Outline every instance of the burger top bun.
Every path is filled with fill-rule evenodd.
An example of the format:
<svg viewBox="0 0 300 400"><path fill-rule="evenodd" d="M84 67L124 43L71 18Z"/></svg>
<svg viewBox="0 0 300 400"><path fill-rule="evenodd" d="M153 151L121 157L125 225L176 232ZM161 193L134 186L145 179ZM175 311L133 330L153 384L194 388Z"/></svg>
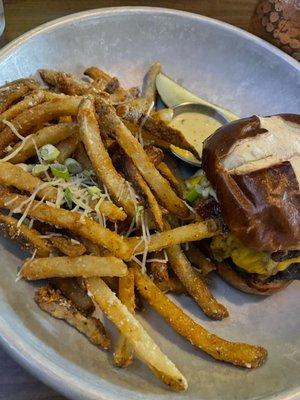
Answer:
<svg viewBox="0 0 300 400"><path fill-rule="evenodd" d="M215 190L221 207L224 219L231 232L249 247L261 251L272 252L284 250L300 249L300 115L286 114L267 117L260 117L254 116L236 121L220 128L204 142L202 161L203 168L208 178Z"/></svg>

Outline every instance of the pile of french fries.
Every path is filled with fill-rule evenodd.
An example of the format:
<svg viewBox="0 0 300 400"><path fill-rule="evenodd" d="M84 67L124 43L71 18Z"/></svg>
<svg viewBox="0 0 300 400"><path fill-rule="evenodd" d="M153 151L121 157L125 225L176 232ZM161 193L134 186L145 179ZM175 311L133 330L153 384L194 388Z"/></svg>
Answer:
<svg viewBox="0 0 300 400"><path fill-rule="evenodd" d="M259 367L268 355L264 348L249 344L229 342L209 332L193 320L167 296L166 292L191 296L205 314L212 319L220 320L228 316L228 310L216 300L207 284L209 272L215 268L194 243L218 234L221 228L216 220L201 221L183 198L184 182L168 153L169 146L174 145L196 153L181 133L168 125L172 117L172 109L155 110L156 94L155 79L161 68L156 62L147 73L143 93L136 88L124 89L118 79L95 67L87 68L82 79L61 71L39 70L43 83L33 79L22 79L8 83L0 88L0 226L2 231L32 253L32 257L24 262L18 273L18 279L36 280L47 279L48 283L36 292L35 299L40 308L54 317L64 320L81 332L95 345L105 350L113 347L109 335L101 321L93 315L101 310L119 329L119 337L113 352L115 366L128 367L136 357L143 361L161 381L176 391L187 390L187 382L184 376L155 343L135 316L139 309L140 297L146 300L167 322L178 333L194 345L218 360L249 368Z"/></svg>

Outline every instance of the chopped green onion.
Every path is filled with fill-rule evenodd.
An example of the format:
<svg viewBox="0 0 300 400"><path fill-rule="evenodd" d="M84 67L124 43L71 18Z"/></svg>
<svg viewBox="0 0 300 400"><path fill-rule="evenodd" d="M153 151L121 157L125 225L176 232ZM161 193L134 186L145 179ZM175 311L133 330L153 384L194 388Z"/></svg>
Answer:
<svg viewBox="0 0 300 400"><path fill-rule="evenodd" d="M103 194L101 190L96 186L91 186L87 188L87 190L90 196L100 198Z"/></svg>
<svg viewBox="0 0 300 400"><path fill-rule="evenodd" d="M95 175L94 172L95 171L89 170L83 170L82 173L86 178L90 178L91 176Z"/></svg>
<svg viewBox="0 0 300 400"><path fill-rule="evenodd" d="M64 164L67 168L70 174L73 175L77 174L82 172L82 168L81 164L74 159L72 158L67 158L64 163Z"/></svg>
<svg viewBox="0 0 300 400"><path fill-rule="evenodd" d="M197 191L196 187L194 187L190 189L186 191L185 190L184 196L186 200L192 203L200 197L200 193Z"/></svg>
<svg viewBox="0 0 300 400"><path fill-rule="evenodd" d="M71 188L66 188L63 193L64 193L64 198L69 208L72 209L73 205L73 195L71 190L69 189Z"/></svg>
<svg viewBox="0 0 300 400"><path fill-rule="evenodd" d="M40 150L39 151L40 156L42 159L43 160L48 162L55 161L58 157L60 153L60 152L56 147L51 144L47 144L43 146L42 146Z"/></svg>
<svg viewBox="0 0 300 400"><path fill-rule="evenodd" d="M46 172L49 168L49 166L47 165L38 164L34 166L33 167L31 171L32 175L37 176L39 176Z"/></svg>
<svg viewBox="0 0 300 400"><path fill-rule="evenodd" d="M144 211L144 206L142 205L138 205L136 209L136 216L141 216Z"/></svg>
<svg viewBox="0 0 300 400"><path fill-rule="evenodd" d="M57 164L53 164L50 166L52 174L56 177L59 178L66 180L67 180L70 178L70 174L66 166L65 166L61 164L55 163Z"/></svg>

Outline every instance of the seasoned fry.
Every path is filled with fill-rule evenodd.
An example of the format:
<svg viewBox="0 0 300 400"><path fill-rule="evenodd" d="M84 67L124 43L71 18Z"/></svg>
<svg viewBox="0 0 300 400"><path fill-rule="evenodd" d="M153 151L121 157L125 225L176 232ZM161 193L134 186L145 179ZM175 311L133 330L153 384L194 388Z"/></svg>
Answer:
<svg viewBox="0 0 300 400"><path fill-rule="evenodd" d="M94 300L111 321L117 326L120 331L128 340L132 345L137 356L151 369L153 373L173 390L180 391L187 389L187 383L184 377L170 360L161 351L140 324L109 288L100 278L87 278L86 282L88 290L91 294Z"/></svg>
<svg viewBox="0 0 300 400"><path fill-rule="evenodd" d="M60 152L59 156L57 161L60 163L64 163L65 160L71 156L74 152L75 151L80 139L79 136L79 130L78 133L75 135L70 136L60 142L57 146L57 147Z"/></svg>
<svg viewBox="0 0 300 400"><path fill-rule="evenodd" d="M179 245L175 245L167 248L166 250L171 266L173 270L188 292L194 299L206 315L212 319L220 320L228 316L228 312L225 306L218 303L208 287L198 273L194 269L184 254Z"/></svg>
<svg viewBox="0 0 300 400"><path fill-rule="evenodd" d="M156 166L161 175L167 179L172 187L176 190L176 192L182 196L184 191L185 187L184 181L175 176L171 169L170 169L166 163L162 162Z"/></svg>
<svg viewBox="0 0 300 400"><path fill-rule="evenodd" d="M132 160L143 177L148 184L155 193L158 199L167 209L175 214L184 218L188 217L190 213L184 202L179 198L171 188L167 180L164 179L153 165L149 159L143 148L136 138L131 133L117 116L113 108L108 105L101 100L97 98L96 109L101 108L106 110L106 116L114 126L117 141L126 153Z"/></svg>
<svg viewBox="0 0 300 400"><path fill-rule="evenodd" d="M74 156L77 161L81 164L84 169L89 170L93 170L93 167L91 162L82 143L83 142L79 142L74 153Z"/></svg>
<svg viewBox="0 0 300 400"><path fill-rule="evenodd" d="M152 113L151 116L152 118L157 119L162 121L166 124L168 124L172 121L174 114L174 112L172 108L165 108L163 109L162 109Z"/></svg>
<svg viewBox="0 0 300 400"><path fill-rule="evenodd" d="M84 74L95 80L92 85L100 88L108 93L113 94L110 97L110 101L113 103L123 102L123 101L132 99L133 95L130 91L126 91L124 88L120 87L120 83L116 77L112 77L104 71L96 67L93 66L85 70Z"/></svg>
<svg viewBox="0 0 300 400"><path fill-rule="evenodd" d="M32 201L31 205L28 209L28 216L50 224L58 226L62 228L68 229L73 232L90 240L94 243L103 246L111 251L115 255L124 259L129 259L131 256L132 250L126 240L122 237L97 223L91 219L77 212L73 212L58 208L51 207L50 205L40 203L36 201ZM16 212L23 209L28 205L23 202L28 201L28 197L14 194L3 188L0 186L0 206Z"/></svg>
<svg viewBox="0 0 300 400"><path fill-rule="evenodd" d="M51 125L43 128L36 132L36 133L29 136L23 142L16 144L12 150L8 155L16 151L16 149L21 145L23 146L18 153L12 158L9 161L14 164L24 162L28 159L36 154L36 148L39 148L46 144L52 144L54 145L72 136L77 136L79 131L78 129L78 125L74 123L62 123L55 125Z"/></svg>
<svg viewBox="0 0 300 400"><path fill-rule="evenodd" d="M202 240L205 238L211 237L216 235L218 231L218 228L214 220L206 220L208 221L198 222L176 228L153 234L150 236L148 244L148 251L158 251L173 245L179 244L192 241ZM132 237L128 239L128 242L132 248L135 248L135 254L141 254L144 250L144 245L142 242L139 246L140 238L138 237Z"/></svg>
<svg viewBox="0 0 300 400"><path fill-rule="evenodd" d="M5 126L3 122L2 121L4 120L9 121L14 118L19 114L24 111L38 104L42 103L45 99L45 92L42 90L37 90L26 96L24 99L13 105L5 111L0 114L0 129L3 129Z"/></svg>
<svg viewBox="0 0 300 400"><path fill-rule="evenodd" d="M125 168L128 175L131 178L130 181L137 186L144 195L145 196L150 210L154 219L156 227L159 231L162 231L164 227L162 211L155 197L147 184L133 163L129 158L126 158L125 162Z"/></svg>
<svg viewBox="0 0 300 400"><path fill-rule="evenodd" d="M154 279L155 280L160 282L163 281L168 282L169 278L168 267L168 263L164 255L164 251L160 251L156 252L150 253L148 263L148 267L150 274Z"/></svg>
<svg viewBox="0 0 300 400"><path fill-rule="evenodd" d="M86 255L87 256L73 257L54 257L29 260L25 261L19 273L19 276L28 280L34 280L61 277L81 277L85 278L95 276L123 276L127 274L127 269L126 265L123 261L112 256L108 257L101 257Z"/></svg>
<svg viewBox="0 0 300 400"><path fill-rule="evenodd" d="M178 147L185 149L189 151L199 160L199 155L197 151L186 139L182 133L178 130L171 127L161 120L155 119L150 116L147 118L145 118L143 128L158 139L166 141Z"/></svg>
<svg viewBox="0 0 300 400"><path fill-rule="evenodd" d="M62 115L76 115L81 98L80 97L62 96L51 100L35 106L23 112L10 121L21 136L27 136L35 131L45 123ZM14 144L18 141L18 138L8 126L1 131L0 140L0 156L3 156L7 146Z"/></svg>
<svg viewBox="0 0 300 400"><path fill-rule="evenodd" d="M209 332L200 325L195 322L167 297L163 294L148 276L144 274L136 267L134 267L135 280L135 284L138 290L141 294L149 303L170 325L175 331L184 337L195 346L198 347L216 359L234 364L242 367L255 368L263 364L267 357L267 352L263 347L241 343L229 342Z"/></svg>
<svg viewBox="0 0 300 400"><path fill-rule="evenodd" d="M130 196L129 190L125 180L115 169L101 139L98 124L96 119L93 105L90 99L84 99L80 105L78 113L78 119L80 126L80 130L81 138L97 175L100 180L107 188L110 194L117 203L124 207L125 212L131 216L135 216L135 208Z"/></svg>
<svg viewBox="0 0 300 400"><path fill-rule="evenodd" d="M64 296L72 302L77 309L77 310L81 312L86 316L90 315L94 312L95 308L93 302L77 281L76 278L51 278L51 285L60 290Z"/></svg>
<svg viewBox="0 0 300 400"><path fill-rule="evenodd" d="M153 145L159 148L169 150L171 147L171 143L161 139L156 138L147 131L143 129L138 125L134 123L127 120L123 120L123 122L127 128L131 131L134 136L138 137L138 135L140 135L144 143L145 147L148 145ZM113 133L112 128L108 126L104 127L109 129L108 130L109 134L112 135Z"/></svg>
<svg viewBox="0 0 300 400"><path fill-rule="evenodd" d="M59 71L43 69L40 69L39 72L43 80L49 84L50 86L54 86L58 91L64 93L68 95L83 95L89 93L91 89L90 85L82 80L77 78L76 76L72 74Z"/></svg>
<svg viewBox="0 0 300 400"><path fill-rule="evenodd" d="M157 75L161 72L161 67L160 63L156 62L156 63L152 65L148 72L146 76L145 90L144 91L143 97L147 100L149 104L154 103L155 103L156 97L156 79Z"/></svg>
<svg viewBox="0 0 300 400"><path fill-rule="evenodd" d="M32 79L20 79L20 80L12 82L4 87L0 88L0 114L7 110L10 106L12 104L23 97L30 92L37 89L39 85L37 82Z"/></svg>
<svg viewBox="0 0 300 400"><path fill-rule="evenodd" d="M211 260L206 257L205 256L195 244L191 243L190 242L188 248L184 250L184 252L186 256L192 265L194 266L205 276L211 272L212 271L216 269L216 267Z"/></svg>
<svg viewBox="0 0 300 400"><path fill-rule="evenodd" d="M111 342L107 335L104 327L101 321L95 318L85 316L74 307L72 303L59 293L60 292L49 287L42 287L35 293L35 300L39 307L44 311L56 318L64 320L69 324L85 335L93 344L107 350L111 347Z"/></svg>
<svg viewBox="0 0 300 400"><path fill-rule="evenodd" d="M119 285L118 296L120 300L127 308L133 315L135 311L135 304L134 281L134 276L133 271L128 271L127 275L119 278ZM114 354L114 361L117 366L122 367L126 367L132 363L133 359L133 347L124 335L120 334L119 337Z"/></svg>
<svg viewBox="0 0 300 400"><path fill-rule="evenodd" d="M150 160L154 165L156 167L163 161L164 155L163 151L159 148L152 145L145 145L144 148L145 151Z"/></svg>
<svg viewBox="0 0 300 400"><path fill-rule="evenodd" d="M86 250L85 246L81 243L72 241L70 238L62 236L54 236L49 238L50 243L57 249L62 253L70 257L78 257L82 255L86 252Z"/></svg>
<svg viewBox="0 0 300 400"><path fill-rule="evenodd" d="M10 216L7 216L0 214L0 232L6 235L13 240L16 240L19 245L23 248L32 252L36 251L36 255L39 257L49 257L50 253L51 247L48 242L40 237L40 233L34 229L30 228L23 224L18 228L18 220Z"/></svg>
<svg viewBox="0 0 300 400"><path fill-rule="evenodd" d="M129 121L134 123L140 125L143 120L145 122L147 116L151 110L153 106L153 104L149 104L149 102L144 98L137 98L139 99L135 99L130 102L122 103L121 104L117 106L116 111L118 116L123 119L129 120Z"/></svg>
<svg viewBox="0 0 300 400"><path fill-rule="evenodd" d="M125 212L119 207L110 201L101 199L100 201L95 200L90 203L90 205L93 209L97 209L112 222L123 221L127 218L127 216Z"/></svg>
<svg viewBox="0 0 300 400"><path fill-rule="evenodd" d="M43 198L49 201L55 201L57 196L57 192L55 188L45 185L39 178L35 177L18 166L7 162L0 162L0 184L8 186L12 186L22 191L25 191L31 193L35 191L38 198Z"/></svg>
<svg viewBox="0 0 300 400"><path fill-rule="evenodd" d="M97 67L93 66L91 66L84 71L84 75L88 76L93 79L95 80L97 79L101 79L107 83L111 80L111 76L104 71Z"/></svg>
<svg viewBox="0 0 300 400"><path fill-rule="evenodd" d="M169 277L169 279L167 280L159 281L155 281L156 286L164 293L169 292L176 294L187 294L186 288L182 285L181 281L175 276L173 277Z"/></svg>

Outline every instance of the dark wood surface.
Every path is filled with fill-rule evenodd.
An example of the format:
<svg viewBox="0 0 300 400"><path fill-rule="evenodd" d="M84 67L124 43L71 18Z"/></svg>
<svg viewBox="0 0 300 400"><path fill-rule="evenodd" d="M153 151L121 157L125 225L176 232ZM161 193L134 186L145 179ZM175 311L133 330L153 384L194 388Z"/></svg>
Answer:
<svg viewBox="0 0 300 400"><path fill-rule="evenodd" d="M10 41L32 28L50 20L75 12L91 9L112 6L137 5L164 7L173 8L197 13L224 21L244 29L248 28L250 18L257 1L253 0L169 0L162 1L160 0L134 0L128 1L114 0L11 0L4 1L6 24L6 28L5 41ZM46 386L41 383L20 367L15 361L0 348L0 400L61 400L65 399Z"/></svg>

